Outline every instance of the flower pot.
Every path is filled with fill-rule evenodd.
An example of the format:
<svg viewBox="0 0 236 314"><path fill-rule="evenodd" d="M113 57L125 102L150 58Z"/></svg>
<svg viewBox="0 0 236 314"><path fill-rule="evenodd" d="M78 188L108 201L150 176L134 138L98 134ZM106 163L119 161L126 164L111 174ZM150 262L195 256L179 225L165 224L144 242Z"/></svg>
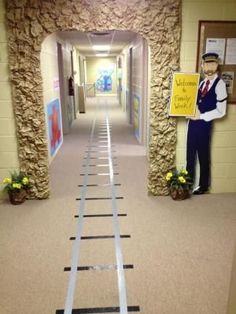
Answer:
<svg viewBox="0 0 236 314"><path fill-rule="evenodd" d="M17 190L9 191L8 193L10 202L15 205L22 204L26 199L27 194L26 190L22 189L21 190Z"/></svg>
<svg viewBox="0 0 236 314"><path fill-rule="evenodd" d="M182 200L186 199L190 197L190 191L188 190L175 188L171 188L170 190L170 194L173 200Z"/></svg>

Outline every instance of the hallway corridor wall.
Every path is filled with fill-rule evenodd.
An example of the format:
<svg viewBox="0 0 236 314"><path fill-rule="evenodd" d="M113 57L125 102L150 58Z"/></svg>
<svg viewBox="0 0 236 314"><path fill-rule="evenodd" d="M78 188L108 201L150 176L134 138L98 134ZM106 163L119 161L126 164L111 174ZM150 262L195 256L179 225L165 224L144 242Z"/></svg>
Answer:
<svg viewBox="0 0 236 314"><path fill-rule="evenodd" d="M150 59L147 41L138 34L137 33L135 39L123 49L119 57L121 58L122 62L121 74L122 79L121 104L123 109L126 113L128 122L133 125L135 135L140 144L144 145L148 152L149 137L148 139L149 127L149 123L148 114L150 102L149 92L150 88L150 68L149 70Z"/></svg>
<svg viewBox="0 0 236 314"><path fill-rule="evenodd" d="M55 7L45 1L35 2L33 7L27 6L24 1L8 1L8 16L6 20L4 2L0 0L0 65L1 69L0 84L1 88L0 103L0 179L19 166L33 178L37 178L37 183L31 197L44 198L48 196L48 169L46 160L48 153L45 138L45 129L43 117L41 79L39 71L39 53L41 44L46 36L58 30L75 29L88 31L93 29L104 30L104 25L109 29L133 30L140 33L147 39L150 46L152 76L151 80L150 127L150 161L148 190L153 194L167 194L164 173L175 164L175 157L177 153L177 167L185 164L185 136L186 126L185 119L178 119L177 135L175 119L167 119L167 110L169 91L168 85L172 71L178 71L179 57L180 21L178 16L181 14L179 1L150 1L150 9L144 1L139 1L135 4L129 3L118 9L111 0L103 4L96 0L90 8L60 0ZM183 29L180 58L182 71L195 71L197 40L198 19L216 20L236 20L236 4L234 0L218 1L212 5L212 1L188 0L182 0L182 25ZM213 140L213 153L215 160L213 164L213 192L223 192L236 191L235 138L235 132L236 106L229 105L226 119L218 122ZM22 124L22 110L25 106L32 111L31 116L26 115ZM33 130L34 143L29 144L28 127ZM11 71L11 83L8 74L8 58ZM17 92L12 99L11 86ZM7 49L8 35L10 52L9 59ZM165 25L164 31L159 29L160 25ZM9 34L5 31L8 22ZM32 94L24 96L30 89ZM15 125L14 113L17 117ZM175 145L178 136L177 149ZM63 3L63 15L61 11ZM39 121L40 131L37 125ZM19 142L19 154L17 147Z"/></svg>
<svg viewBox="0 0 236 314"><path fill-rule="evenodd" d="M41 71L43 83L43 93L44 105L45 117L47 132L48 149L49 163L50 164L52 160L55 156L57 152L51 152L50 137L50 129L49 131L50 124L48 114L48 108L50 104L54 101L59 100L60 106L61 108L60 91L59 73L58 66L58 61L57 42L59 41L58 37L54 34L50 35L43 41L40 56ZM63 135L61 131L61 136L60 147L63 140ZM63 111L59 108L61 113ZM65 116L64 119L68 119ZM58 152L59 147L57 147Z"/></svg>
<svg viewBox="0 0 236 314"><path fill-rule="evenodd" d="M48 153L45 135L45 124L43 108L42 85L42 79L39 69L39 56L42 43L46 36L57 31L69 30L90 31L94 30L103 31L106 24L106 30L128 30L136 32L147 39L151 52L152 75L151 83L149 160L150 164L148 176L148 191L155 195L168 195L168 190L165 179L166 172L175 165L176 127L175 119L168 117L169 82L172 71L178 70L179 64L180 30L180 0L150 0L147 4L144 0L124 2L119 7L114 1L110 0L103 2L95 0L88 7L85 2L59 0L54 3L43 0L39 2L26 2L22 0L6 1L9 45L9 58L14 95L13 101L17 128L17 137L19 145L19 156L20 168L34 180L34 186L31 197L38 198L48 198L49 190L48 163L47 158ZM26 114L22 109L25 105L29 109ZM30 129L32 134L26 131Z"/></svg>

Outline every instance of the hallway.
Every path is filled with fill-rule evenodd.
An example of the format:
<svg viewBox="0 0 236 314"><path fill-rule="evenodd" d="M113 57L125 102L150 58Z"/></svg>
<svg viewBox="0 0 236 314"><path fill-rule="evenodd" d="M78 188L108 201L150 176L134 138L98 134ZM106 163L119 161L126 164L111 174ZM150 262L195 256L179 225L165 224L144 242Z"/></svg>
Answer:
<svg viewBox="0 0 236 314"><path fill-rule="evenodd" d="M118 256L118 261L130 266L124 269L125 280L121 290L127 294L127 306L131 306L131 311L146 314L226 314L236 235L236 193L196 196L182 202L174 201L169 197L155 197L147 195L147 160L145 149L137 143L131 126L127 124L124 114L120 109L115 98L107 97L89 99L85 116L81 114L73 125L72 132L64 138L63 146L50 167L51 199L39 201L28 201L19 206L13 206L6 202L0 206L0 245L1 249L0 262L0 314L56 314L62 314L66 301L70 271L64 271L64 267L71 267L75 240L71 242L70 237L75 237L79 218L83 227L81 237L114 236L118 229L121 235L127 235L116 242L117 238L84 239L80 241L80 251L79 266L97 266L84 271L78 271L73 304L74 309L85 309L74 313L107 313L106 308L117 308L108 313L115 313L120 303L125 304L119 298L116 267L122 272L117 263L117 249L121 243L122 258ZM81 198L82 192L86 193L83 214L97 217L73 217L81 212L81 201L76 199ZM110 129L112 156L106 155L109 147L107 130ZM118 226L115 217L116 206L118 214L124 214L118 217ZM108 146L100 148L103 152L98 153L95 146ZM93 137L92 134L94 117L96 117ZM89 139L93 139L93 146L89 147ZM106 175L109 171L114 173L114 183L112 175ZM90 159L103 156L109 159ZM97 312L92 312L92 308L100 308ZM108 164L112 160L112 169ZM89 158L85 159L90 149ZM106 119L108 115L109 126ZM95 184L99 186L87 186Z"/></svg>

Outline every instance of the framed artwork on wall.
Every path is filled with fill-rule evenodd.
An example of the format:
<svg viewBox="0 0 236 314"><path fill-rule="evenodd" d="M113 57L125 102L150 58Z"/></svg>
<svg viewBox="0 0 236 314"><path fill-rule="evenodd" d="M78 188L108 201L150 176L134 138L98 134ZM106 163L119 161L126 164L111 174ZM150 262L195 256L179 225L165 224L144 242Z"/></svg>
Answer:
<svg viewBox="0 0 236 314"><path fill-rule="evenodd" d="M50 156L52 157L55 155L62 143L63 138L62 131L62 121L60 104L59 99L56 99L47 104L47 108L48 134L48 140L49 144Z"/></svg>

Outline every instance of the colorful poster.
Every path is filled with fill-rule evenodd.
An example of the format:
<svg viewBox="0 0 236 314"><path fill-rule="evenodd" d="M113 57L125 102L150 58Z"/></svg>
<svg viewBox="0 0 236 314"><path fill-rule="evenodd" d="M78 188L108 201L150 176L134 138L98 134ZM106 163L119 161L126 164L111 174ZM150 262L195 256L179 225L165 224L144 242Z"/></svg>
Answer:
<svg viewBox="0 0 236 314"><path fill-rule="evenodd" d="M98 71L98 78L96 81L96 90L102 92L111 92L112 90L112 76L115 68L115 64L108 64L110 65L105 65L99 68Z"/></svg>
<svg viewBox="0 0 236 314"><path fill-rule="evenodd" d="M195 114L196 104L200 74L198 73L174 73L172 83L172 88L170 101L169 116L192 116Z"/></svg>
<svg viewBox="0 0 236 314"><path fill-rule="evenodd" d="M50 152L50 156L53 157L59 148L62 143L62 127L61 112L59 99L55 99L47 105L48 125L48 137Z"/></svg>
<svg viewBox="0 0 236 314"><path fill-rule="evenodd" d="M134 120L134 124L135 136L138 138L136 139L140 139L140 97L136 95L134 95L133 98Z"/></svg>

